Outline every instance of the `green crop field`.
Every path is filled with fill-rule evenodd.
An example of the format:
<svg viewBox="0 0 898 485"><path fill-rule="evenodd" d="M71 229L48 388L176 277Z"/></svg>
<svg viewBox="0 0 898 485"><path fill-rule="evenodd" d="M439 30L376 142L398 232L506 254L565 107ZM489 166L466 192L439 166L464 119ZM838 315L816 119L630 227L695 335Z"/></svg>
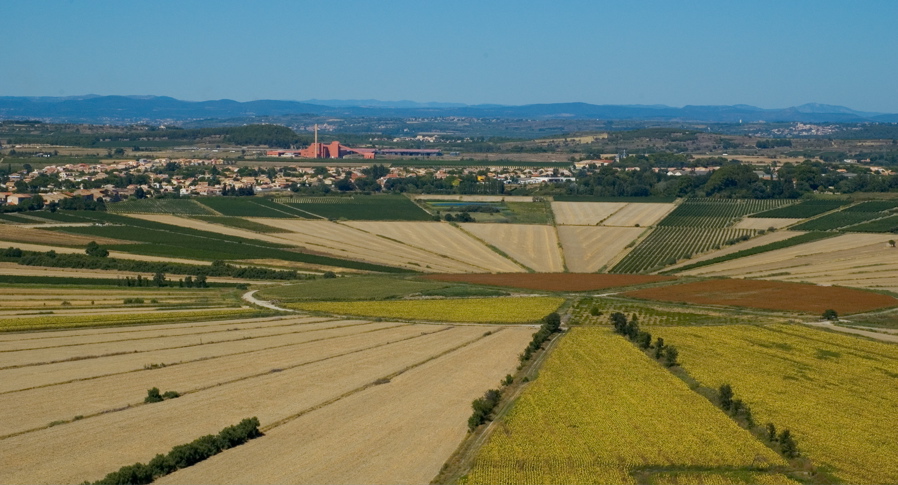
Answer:
<svg viewBox="0 0 898 485"><path fill-rule="evenodd" d="M864 202L843 209L844 212L885 212L898 210L898 201L869 201L868 202Z"/></svg>
<svg viewBox="0 0 898 485"><path fill-rule="evenodd" d="M690 227L703 228L722 228L727 227L746 215L768 210L777 207L792 203L791 201L780 199L755 200L751 199L688 199L681 204L657 225L660 226Z"/></svg>
<svg viewBox="0 0 898 485"><path fill-rule="evenodd" d="M745 229L711 229L692 227L658 227L609 272L616 273L638 273L656 270L675 263L680 260L721 247L728 242L744 236L752 236L756 231Z"/></svg>
<svg viewBox="0 0 898 485"><path fill-rule="evenodd" d="M289 231L268 225L255 222L244 218L224 216L194 216L193 218L208 222L261 233L284 233Z"/></svg>
<svg viewBox="0 0 898 485"><path fill-rule="evenodd" d="M225 216L246 217L289 218L312 218L315 217L284 204L280 204L269 199L258 197L200 197L195 200Z"/></svg>
<svg viewBox="0 0 898 485"><path fill-rule="evenodd" d="M284 302L311 300L379 300L396 298L429 290L434 290L449 287L449 283L416 280L392 277L374 277L345 277L329 279L316 279L297 284L268 288L260 291L260 297L268 299L273 299Z"/></svg>
<svg viewBox="0 0 898 485"><path fill-rule="evenodd" d="M898 233L898 215L894 215L844 228L843 230L852 232L893 233Z"/></svg>
<svg viewBox="0 0 898 485"><path fill-rule="evenodd" d="M29 224L39 223L39 222L29 218L14 214L10 213L4 213L0 215L0 221L4 222L13 223L31 223Z"/></svg>
<svg viewBox="0 0 898 485"><path fill-rule="evenodd" d="M883 217L884 214L876 212L853 212L839 211L802 223L794 227L793 230L804 231L821 231L834 230L862 223Z"/></svg>
<svg viewBox="0 0 898 485"><path fill-rule="evenodd" d="M365 220L422 221L432 220L432 216L404 196L378 195L367 196L361 195L350 199L342 198L343 202L312 202L292 203L284 204L296 209L328 219Z"/></svg>
<svg viewBox="0 0 898 485"><path fill-rule="evenodd" d="M35 217L48 221L46 222L67 223L78 223L93 222L92 220L81 216L82 212L59 211L55 212L43 211L28 212L29 216ZM36 223L40 221L29 220L30 223Z"/></svg>
<svg viewBox="0 0 898 485"><path fill-rule="evenodd" d="M750 217L759 218L785 218L800 219L812 217L838 208L847 204L847 201L839 200L806 200L796 204L765 211L751 215Z"/></svg>
<svg viewBox="0 0 898 485"><path fill-rule="evenodd" d="M192 199L140 199L132 198L125 201L116 203L110 203L107 207L108 212L128 214L129 213L150 213L180 215L215 215L214 211Z"/></svg>

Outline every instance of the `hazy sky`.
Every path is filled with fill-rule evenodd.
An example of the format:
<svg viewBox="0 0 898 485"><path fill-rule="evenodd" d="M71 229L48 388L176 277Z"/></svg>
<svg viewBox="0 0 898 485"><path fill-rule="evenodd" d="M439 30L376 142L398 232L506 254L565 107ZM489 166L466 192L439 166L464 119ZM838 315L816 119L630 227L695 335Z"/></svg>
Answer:
<svg viewBox="0 0 898 485"><path fill-rule="evenodd" d="M365 99L514 104L582 101L597 104L749 104L771 109L812 102L842 105L866 111L898 112L898 1L633 1L336 1L102 1L0 0L2 31L0 57L0 96L64 96L88 94L154 94L189 100L229 99Z"/></svg>

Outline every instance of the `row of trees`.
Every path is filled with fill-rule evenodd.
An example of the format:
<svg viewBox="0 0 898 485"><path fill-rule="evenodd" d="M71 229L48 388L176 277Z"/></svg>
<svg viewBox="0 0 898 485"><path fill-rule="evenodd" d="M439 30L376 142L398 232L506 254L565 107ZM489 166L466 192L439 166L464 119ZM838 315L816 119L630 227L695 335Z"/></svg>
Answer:
<svg viewBox="0 0 898 485"><path fill-rule="evenodd" d="M750 430L757 431L764 436L768 443L787 458L795 458L800 455L796 441L789 430L785 429L778 433L775 425L769 421L764 427L762 434L754 421L752 413L748 405L740 399L736 398L731 385L726 383L720 386L717 393L718 405L738 422Z"/></svg>
<svg viewBox="0 0 898 485"><path fill-rule="evenodd" d="M239 445L262 435L258 418L254 417L242 420L239 424L222 429L217 435L207 435L199 438L188 444L176 446L166 455L159 454L146 464L138 463L118 469L92 485L143 485L151 483L156 479L174 472L180 469L189 467L221 452Z"/></svg>
<svg viewBox="0 0 898 485"><path fill-rule="evenodd" d="M674 346L666 344L663 338L658 337L653 346L652 337L650 333L645 331L640 330L637 315L632 315L629 321L623 313L619 312L615 312L610 315L610 320L613 326L615 332L627 338L641 349L647 351L654 349L653 355L655 359L663 362L665 366L670 367L679 365L677 360L678 356L678 351Z"/></svg>

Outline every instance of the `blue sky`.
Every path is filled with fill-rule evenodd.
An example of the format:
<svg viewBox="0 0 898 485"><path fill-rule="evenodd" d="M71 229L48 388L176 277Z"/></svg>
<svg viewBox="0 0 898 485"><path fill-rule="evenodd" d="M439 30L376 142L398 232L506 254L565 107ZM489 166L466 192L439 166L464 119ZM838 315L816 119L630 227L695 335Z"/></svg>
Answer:
<svg viewBox="0 0 898 485"><path fill-rule="evenodd" d="M813 102L842 105L865 111L898 112L897 1L555 1L258 1L103 1L1 0L3 49L0 58L0 96L64 96L88 94L154 94L189 100L229 99L365 99L514 104L582 101L597 104L647 104L686 105L749 104L771 109Z"/></svg>

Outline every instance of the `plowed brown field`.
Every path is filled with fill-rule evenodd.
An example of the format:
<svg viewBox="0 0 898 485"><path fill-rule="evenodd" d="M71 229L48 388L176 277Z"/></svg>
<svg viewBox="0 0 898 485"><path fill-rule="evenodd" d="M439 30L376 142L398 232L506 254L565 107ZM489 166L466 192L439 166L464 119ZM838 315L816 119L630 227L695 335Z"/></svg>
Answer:
<svg viewBox="0 0 898 485"><path fill-rule="evenodd" d="M529 273L527 274L450 274L428 275L423 278L427 279L450 282L457 282L549 291L591 291L615 287L628 286L676 279L675 277L651 275L554 273Z"/></svg>
<svg viewBox="0 0 898 485"><path fill-rule="evenodd" d="M820 313L828 309L834 309L840 314L855 313L890 307L898 306L898 299L887 295L866 291L840 287L827 287L805 284L770 281L732 279L734 280L712 280L631 291L622 295L631 297L667 301L736 306L762 309Z"/></svg>

